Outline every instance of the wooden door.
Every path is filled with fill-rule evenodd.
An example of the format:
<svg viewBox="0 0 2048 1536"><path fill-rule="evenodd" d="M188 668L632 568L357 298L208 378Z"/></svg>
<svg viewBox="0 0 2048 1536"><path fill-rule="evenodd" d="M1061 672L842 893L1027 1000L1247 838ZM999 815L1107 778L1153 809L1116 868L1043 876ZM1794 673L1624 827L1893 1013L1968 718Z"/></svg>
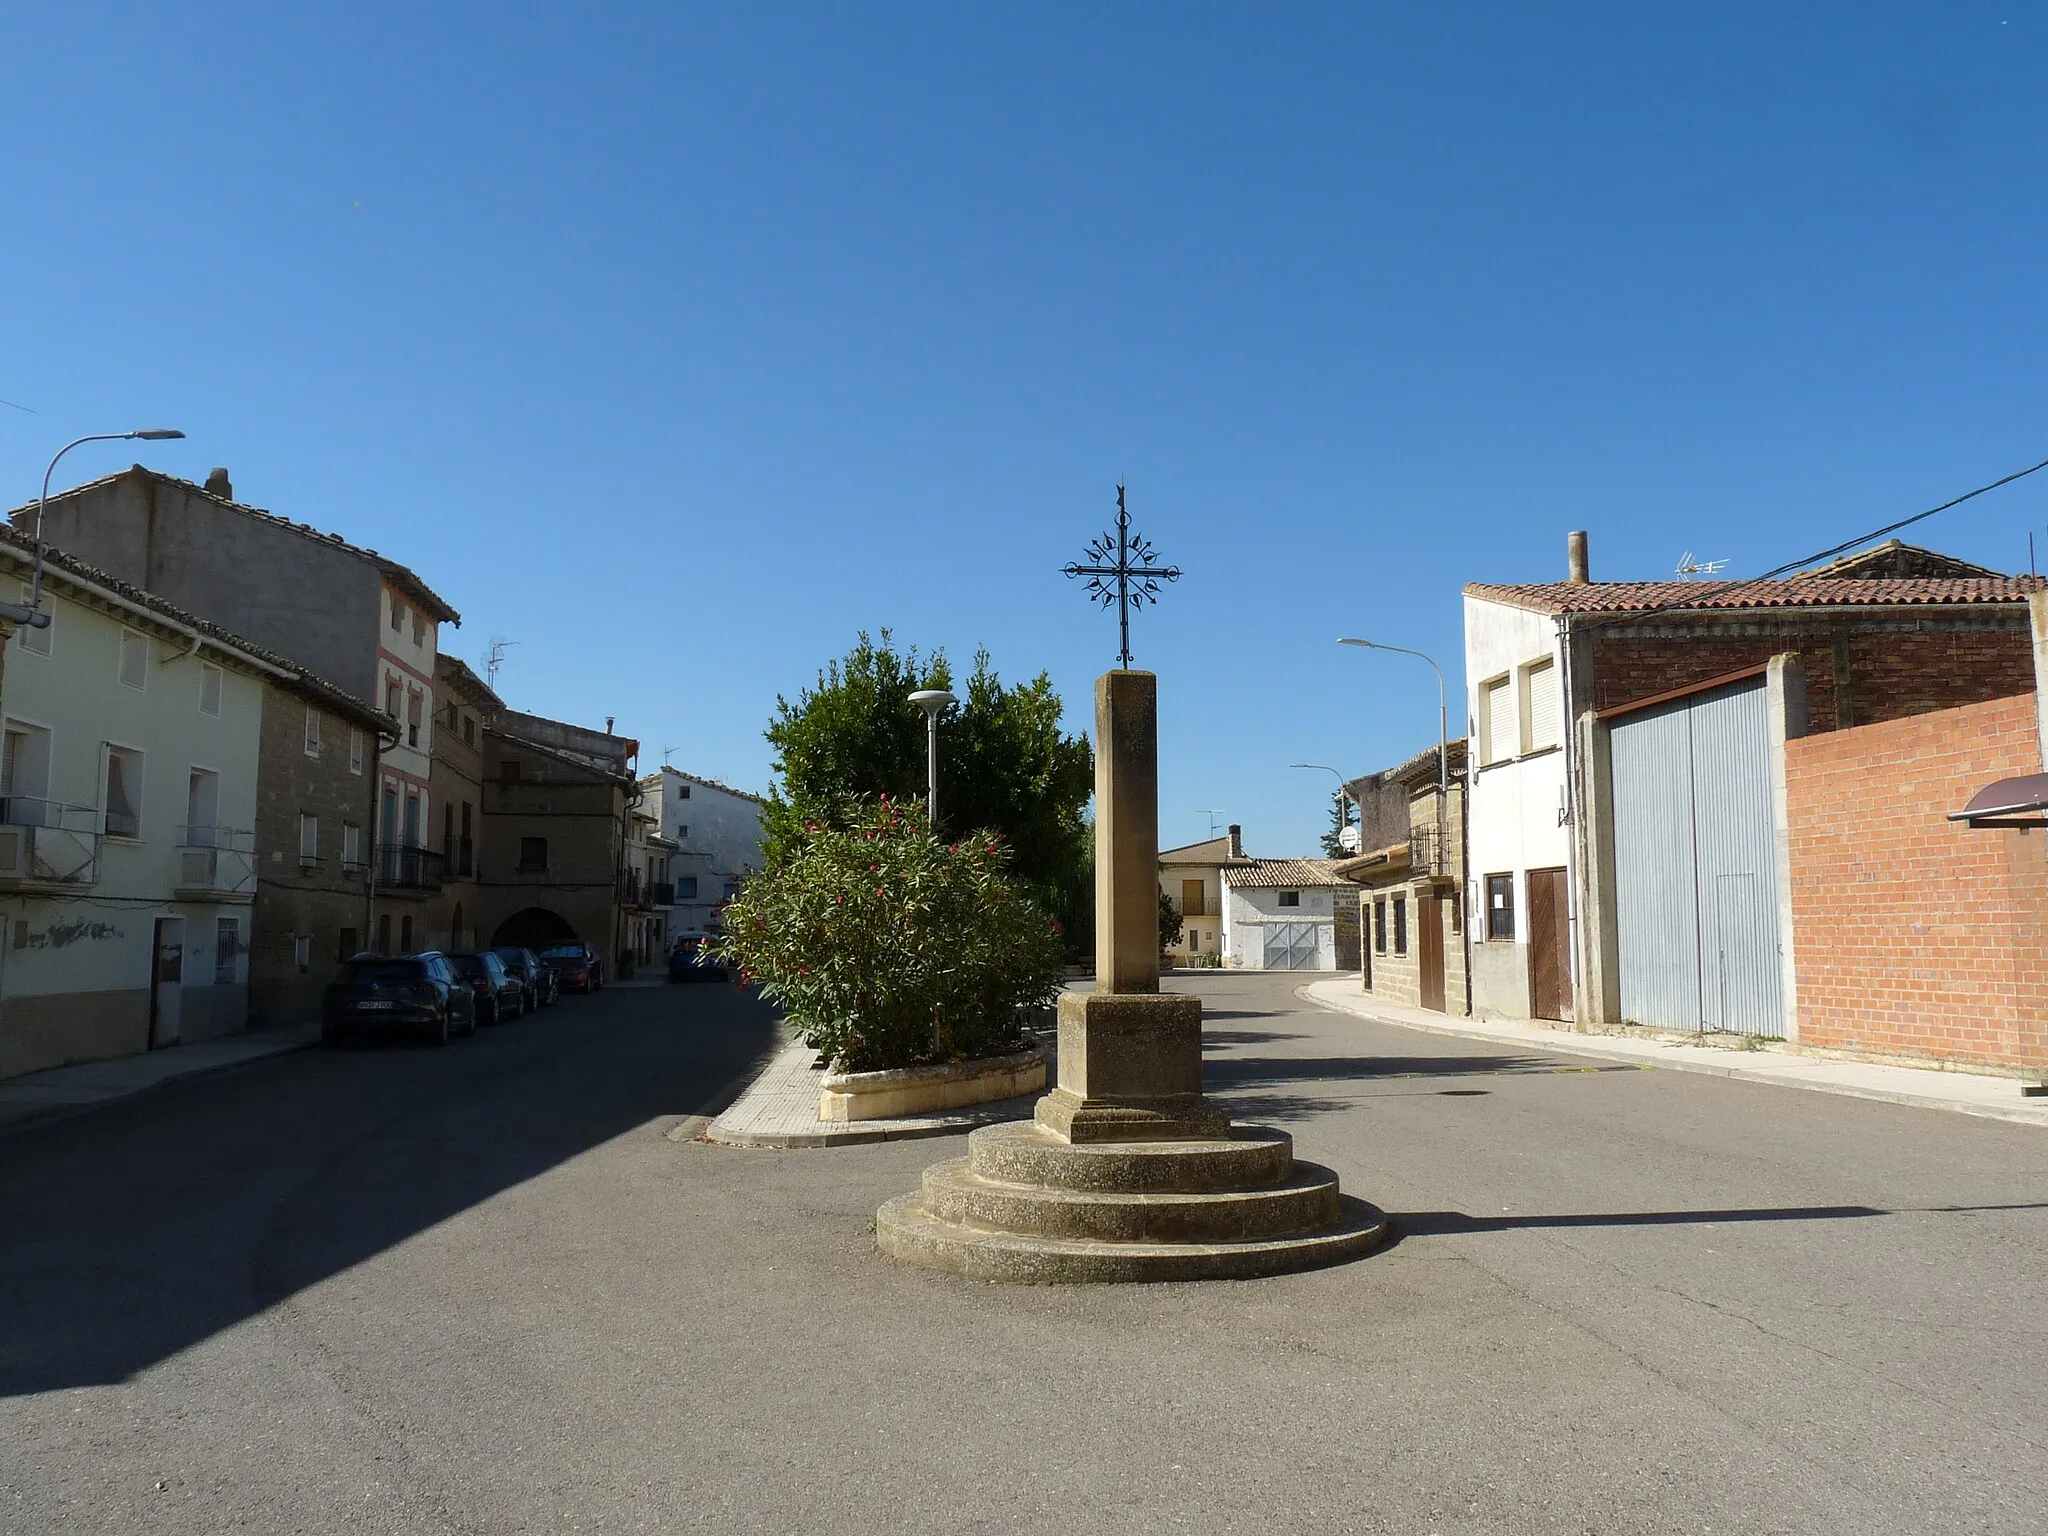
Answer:
<svg viewBox="0 0 2048 1536"><path fill-rule="evenodd" d="M1416 935L1418 949L1420 1005L1424 1008L1440 1012L1446 1011L1443 903L1441 896L1419 893L1416 900Z"/></svg>
<svg viewBox="0 0 2048 1536"><path fill-rule="evenodd" d="M1528 870L1529 953L1531 1017L1564 1021L1572 1014L1572 990L1568 949L1569 911L1565 869Z"/></svg>

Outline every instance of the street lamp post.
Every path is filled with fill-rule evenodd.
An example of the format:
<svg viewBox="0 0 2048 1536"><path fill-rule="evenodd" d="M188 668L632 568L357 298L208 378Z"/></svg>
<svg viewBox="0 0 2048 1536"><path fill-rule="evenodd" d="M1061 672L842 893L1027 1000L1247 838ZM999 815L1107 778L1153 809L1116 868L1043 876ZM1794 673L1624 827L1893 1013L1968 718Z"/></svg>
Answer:
<svg viewBox="0 0 2048 1536"><path fill-rule="evenodd" d="M36 549L30 597L26 605L0 603L0 617L35 628L43 628L49 625L51 616L40 611L40 601L45 547L42 541L42 530L51 477L58 462L72 449L89 442L138 439L153 441L183 439L186 433L175 429L143 429L130 432L91 434L77 438L61 447L46 467L38 503L34 534Z"/></svg>
<svg viewBox="0 0 2048 1536"><path fill-rule="evenodd" d="M1440 717L1438 835L1437 858L1447 862L1448 851L1445 845L1445 828L1448 798L1448 754L1447 693L1443 671L1434 658L1421 651L1357 638L1344 637L1337 642L1342 645L1393 652L1415 657L1426 662L1436 674L1439 687L1439 713Z"/></svg>
<svg viewBox="0 0 2048 1536"><path fill-rule="evenodd" d="M938 724L940 712L958 702L954 695L944 689L927 689L912 692L909 699L926 713L928 728L928 826L936 834L938 822Z"/></svg>

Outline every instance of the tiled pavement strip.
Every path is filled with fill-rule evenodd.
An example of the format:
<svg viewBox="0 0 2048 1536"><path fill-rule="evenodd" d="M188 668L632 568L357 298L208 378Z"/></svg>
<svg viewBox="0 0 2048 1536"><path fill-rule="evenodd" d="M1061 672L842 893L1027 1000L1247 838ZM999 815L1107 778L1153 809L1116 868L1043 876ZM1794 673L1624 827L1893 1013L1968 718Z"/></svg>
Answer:
<svg viewBox="0 0 2048 1536"><path fill-rule="evenodd" d="M319 1042L317 1023L229 1035L212 1040L46 1070L0 1082L0 1134L143 1093L164 1084L237 1067L259 1059L312 1046Z"/></svg>
<svg viewBox="0 0 2048 1536"><path fill-rule="evenodd" d="M1525 1023L1452 1016L1365 999L1356 973L1333 976L1296 988L1296 996L1313 1005L1394 1026L1545 1051L1755 1081L2048 1127L2048 1098L2022 1098L2019 1081L2012 1077L1821 1058L1785 1049L1743 1049L1713 1044L1626 1036L1587 1035Z"/></svg>

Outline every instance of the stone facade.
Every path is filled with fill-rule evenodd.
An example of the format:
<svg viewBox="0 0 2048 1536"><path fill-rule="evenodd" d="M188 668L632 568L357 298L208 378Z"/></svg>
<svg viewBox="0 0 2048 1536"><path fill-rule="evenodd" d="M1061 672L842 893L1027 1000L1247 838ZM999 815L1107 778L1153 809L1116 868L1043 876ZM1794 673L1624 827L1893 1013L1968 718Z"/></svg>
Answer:
<svg viewBox="0 0 2048 1536"><path fill-rule="evenodd" d="M433 837L441 856L441 886L427 904L422 919L430 944L454 950L477 948L491 936L480 926L481 892L478 882L484 831L484 733L503 706L497 695L462 660L443 655L436 662L438 710L430 771L431 801L440 809Z"/></svg>
<svg viewBox="0 0 2048 1536"><path fill-rule="evenodd" d="M375 810L374 782L370 772L377 731L386 723L368 704L303 677L298 682L266 681L259 749L255 837L257 880L249 961L251 1027L288 1025L317 1019L323 992L340 962L364 948L369 936L366 875Z"/></svg>
<svg viewBox="0 0 2048 1536"><path fill-rule="evenodd" d="M1450 744L1448 802L1440 795L1436 747L1379 777L1404 793L1408 825L1402 839L1338 864L1339 872L1363 887L1358 896L1363 955L1361 986L1366 995L1393 1004L1463 1015L1472 1011L1468 943L1480 943L1480 934L1467 934L1462 894L1465 883L1465 741ZM1425 940L1424 924L1434 925L1434 943ZM1425 986L1425 962L1432 968Z"/></svg>

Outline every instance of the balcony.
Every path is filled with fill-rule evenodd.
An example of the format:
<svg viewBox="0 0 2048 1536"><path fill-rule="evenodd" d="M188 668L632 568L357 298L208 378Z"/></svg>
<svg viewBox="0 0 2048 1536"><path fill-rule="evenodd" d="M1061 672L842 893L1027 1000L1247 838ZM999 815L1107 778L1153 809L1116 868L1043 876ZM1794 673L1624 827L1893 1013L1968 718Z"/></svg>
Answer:
<svg viewBox="0 0 2048 1536"><path fill-rule="evenodd" d="M373 872L375 884L381 891L428 893L438 891L443 884L444 855L423 847L394 844L376 845Z"/></svg>
<svg viewBox="0 0 2048 1536"><path fill-rule="evenodd" d="M644 888L645 904L651 907L667 907L673 905L675 897L675 890L673 882L665 881L647 882Z"/></svg>
<svg viewBox="0 0 2048 1536"><path fill-rule="evenodd" d="M180 900L253 901L257 881L253 831L209 825L189 825L179 830L177 895Z"/></svg>
<svg viewBox="0 0 2048 1536"><path fill-rule="evenodd" d="M99 813L94 807L73 806L35 796L0 797L0 889L69 891L86 889L97 883L100 840L98 829Z"/></svg>

